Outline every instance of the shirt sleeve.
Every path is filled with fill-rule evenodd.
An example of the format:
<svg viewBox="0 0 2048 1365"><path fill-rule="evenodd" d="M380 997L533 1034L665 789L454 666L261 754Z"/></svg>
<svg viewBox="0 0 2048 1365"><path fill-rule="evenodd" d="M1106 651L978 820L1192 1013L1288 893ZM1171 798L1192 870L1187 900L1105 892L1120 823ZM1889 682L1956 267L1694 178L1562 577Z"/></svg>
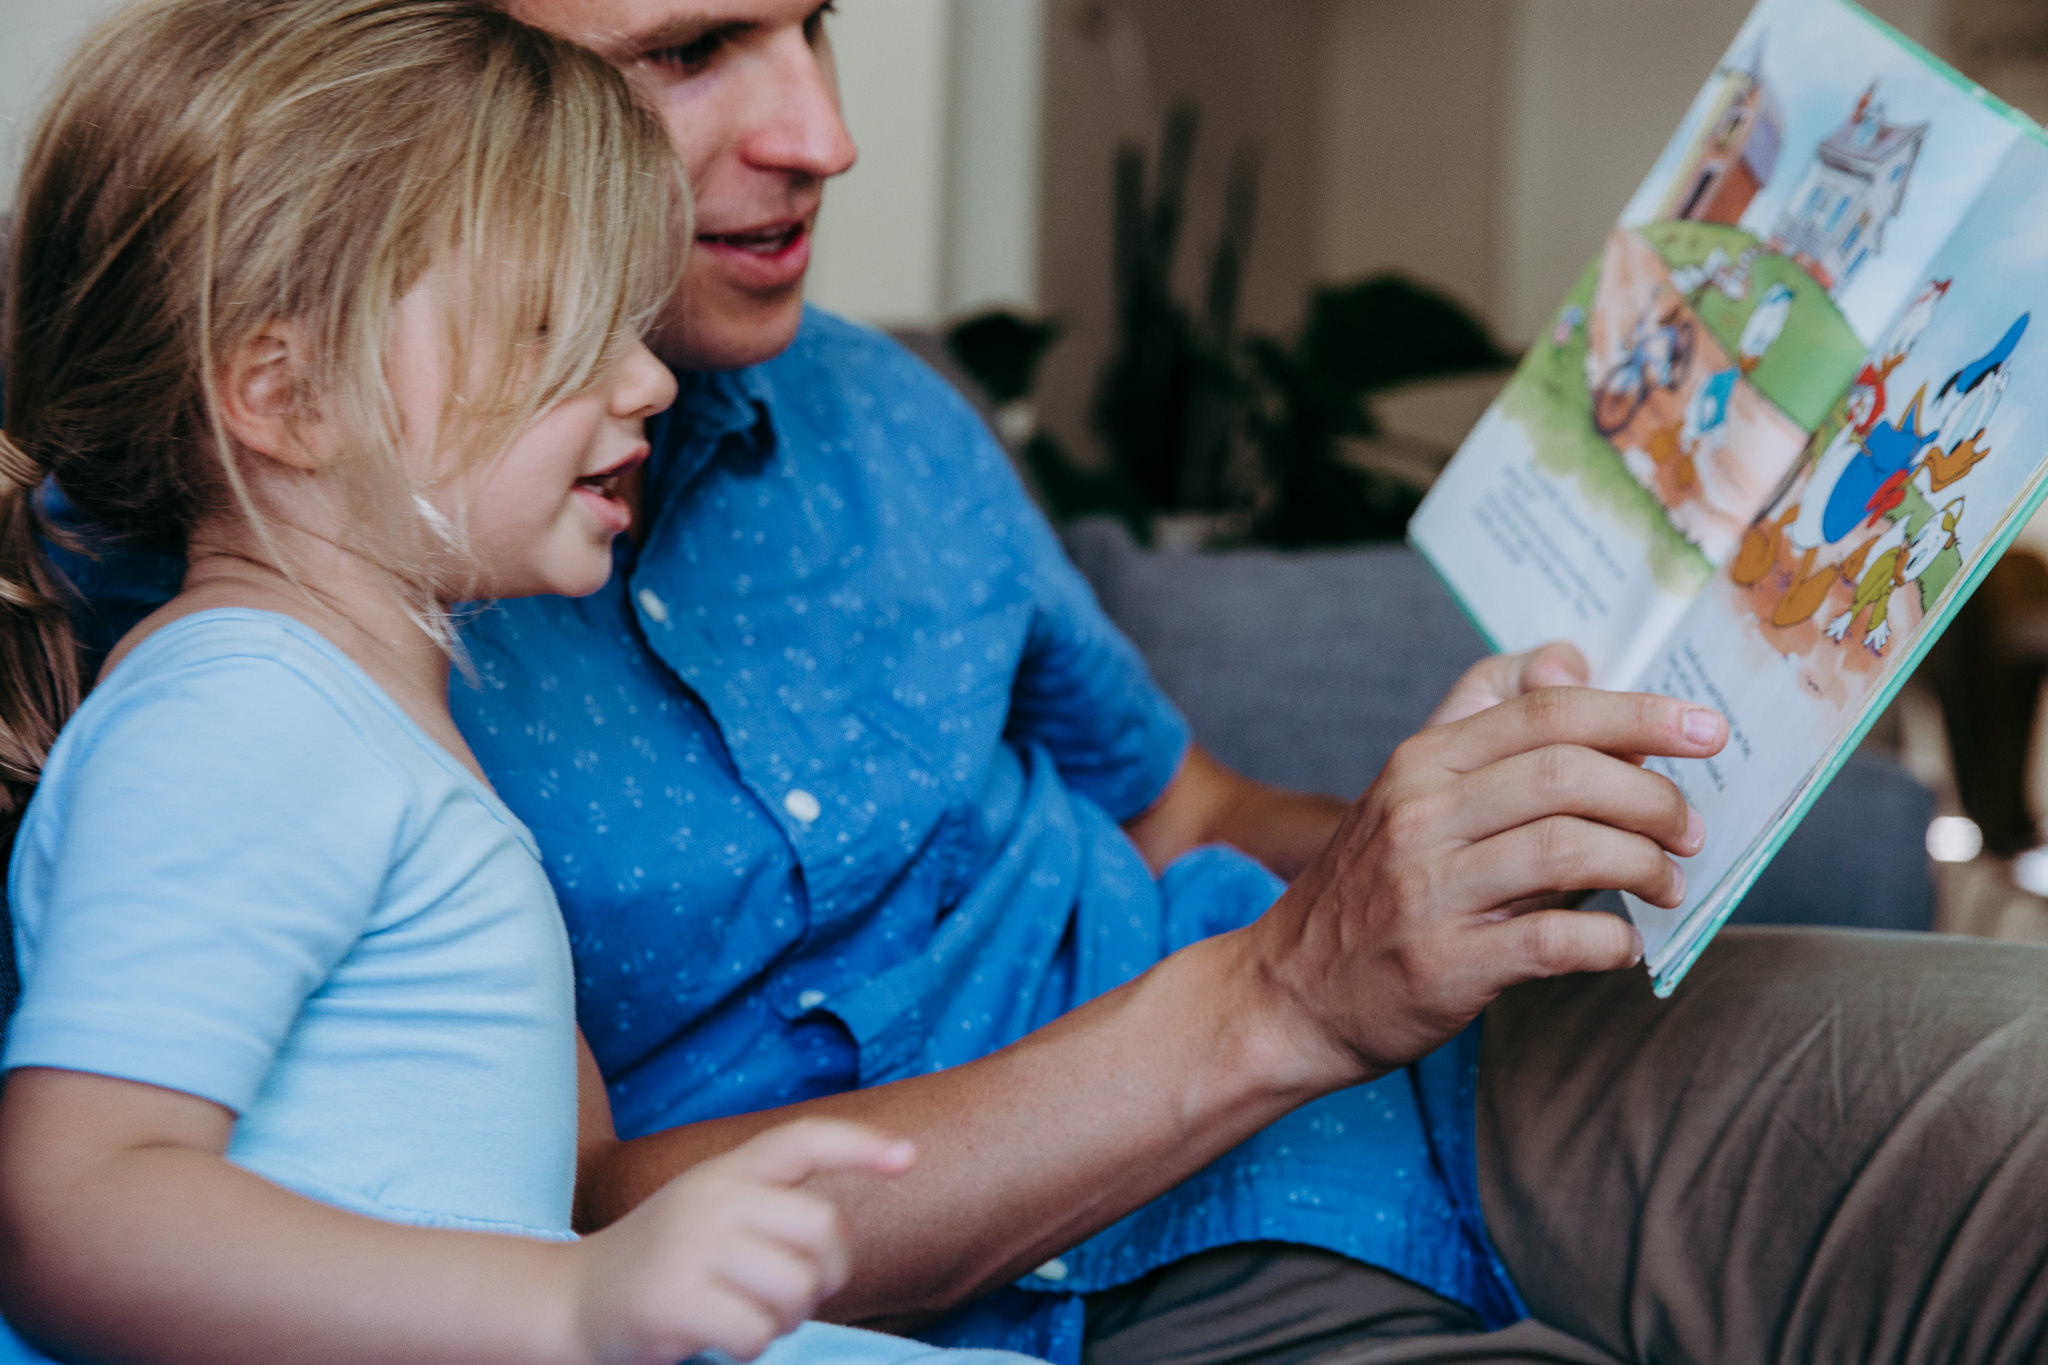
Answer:
<svg viewBox="0 0 2048 1365"><path fill-rule="evenodd" d="M1001 466L993 478L1032 586L1033 613L1015 685L1006 733L1043 744L1070 787L1088 797L1120 823L1138 816L1156 800L1179 769L1191 741L1187 722L1153 679L1141 654L1103 611L1089 583L1067 557L1049 523L1023 489L998 447L988 455ZM993 439L983 432L981 442L994 448Z"/></svg>
<svg viewBox="0 0 2048 1365"><path fill-rule="evenodd" d="M188 1092L242 1113L255 1098L305 1001L316 993L369 925L407 817L405 781L321 687L289 662L246 656L212 660L144 681L61 741L17 844L11 888L23 977L22 1004L8 1036L5 1067L45 1066L102 1074Z"/></svg>

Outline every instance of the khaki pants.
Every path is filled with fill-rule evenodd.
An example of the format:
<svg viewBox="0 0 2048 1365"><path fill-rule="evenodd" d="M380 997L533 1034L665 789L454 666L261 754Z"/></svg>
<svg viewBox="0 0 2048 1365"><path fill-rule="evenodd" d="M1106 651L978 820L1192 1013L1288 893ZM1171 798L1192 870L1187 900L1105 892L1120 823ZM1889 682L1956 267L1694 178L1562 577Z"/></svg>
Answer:
<svg viewBox="0 0 2048 1365"><path fill-rule="evenodd" d="M1654 1000L1640 971L1532 984L1509 993L1487 1013L1477 1107L1481 1184L1490 1233L1535 1319L1486 1334L1463 1308L1395 1277L1323 1252L1263 1243L1217 1250L1091 1299L1086 1365L1368 1365L1518 1362L1792 1365L1825 1362L2015 1362L2048 1360L2048 948L1977 940L1816 930L1733 930L1721 936L1668 1003Z"/></svg>

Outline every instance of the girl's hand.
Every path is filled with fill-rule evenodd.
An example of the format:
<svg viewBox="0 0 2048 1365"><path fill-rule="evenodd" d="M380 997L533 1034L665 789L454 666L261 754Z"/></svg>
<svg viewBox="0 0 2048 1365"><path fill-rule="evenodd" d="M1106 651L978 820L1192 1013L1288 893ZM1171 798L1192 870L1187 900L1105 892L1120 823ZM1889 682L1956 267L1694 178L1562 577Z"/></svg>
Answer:
<svg viewBox="0 0 2048 1365"><path fill-rule="evenodd" d="M575 1328L591 1359L610 1365L669 1365L713 1347L741 1361L752 1360L844 1284L848 1273L847 1239L835 1206L797 1187L816 1172L861 1170L894 1176L908 1168L916 1155L911 1144L844 1121L804 1120L769 1130L729 1152L689 1169L616 1224L581 1243Z"/></svg>

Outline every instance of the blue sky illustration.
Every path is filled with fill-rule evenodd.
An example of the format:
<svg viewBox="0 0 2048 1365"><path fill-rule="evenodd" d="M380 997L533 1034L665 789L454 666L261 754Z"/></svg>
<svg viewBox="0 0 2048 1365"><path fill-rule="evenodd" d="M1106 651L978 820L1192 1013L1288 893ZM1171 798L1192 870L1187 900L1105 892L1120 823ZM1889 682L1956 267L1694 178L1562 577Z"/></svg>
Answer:
<svg viewBox="0 0 2048 1365"><path fill-rule="evenodd" d="M1888 123L1931 125L1900 214L1887 224L1883 246L1835 297L1857 335L1873 342L1898 310L1918 292L1931 258L1953 231L2009 148L2021 137L2020 126L1926 64L1924 60L1844 0L1761 0L1732 43L1723 62L1747 63L1762 35L1764 76L1785 114L1784 145L1772 177L1749 207L1740 225L1761 237L1769 235L1819 145L1846 120L1859 96L1875 79ZM1621 217L1624 224L1649 222L1669 190L1686 150L1707 113L1710 81Z"/></svg>

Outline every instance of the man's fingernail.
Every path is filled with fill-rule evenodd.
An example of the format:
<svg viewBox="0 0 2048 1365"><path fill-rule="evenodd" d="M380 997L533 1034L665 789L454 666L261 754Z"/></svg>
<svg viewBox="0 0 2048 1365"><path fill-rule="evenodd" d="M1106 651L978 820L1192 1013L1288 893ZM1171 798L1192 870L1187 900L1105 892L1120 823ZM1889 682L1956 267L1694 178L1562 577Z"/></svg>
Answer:
<svg viewBox="0 0 2048 1365"><path fill-rule="evenodd" d="M1719 734L1719 718L1713 711L1693 707L1686 712L1683 724L1684 737L1691 743L1700 744L1711 742Z"/></svg>
<svg viewBox="0 0 2048 1365"><path fill-rule="evenodd" d="M1697 810L1688 806L1688 821L1685 838L1687 847L1696 849L1703 843L1705 832L1704 816Z"/></svg>
<svg viewBox="0 0 2048 1365"><path fill-rule="evenodd" d="M1645 954L1645 944L1640 930L1630 925L1630 931L1634 940L1634 955L1631 965L1641 964Z"/></svg>
<svg viewBox="0 0 2048 1365"><path fill-rule="evenodd" d="M1674 898L1682 904L1686 894L1687 881L1684 869L1673 862L1674 882Z"/></svg>

